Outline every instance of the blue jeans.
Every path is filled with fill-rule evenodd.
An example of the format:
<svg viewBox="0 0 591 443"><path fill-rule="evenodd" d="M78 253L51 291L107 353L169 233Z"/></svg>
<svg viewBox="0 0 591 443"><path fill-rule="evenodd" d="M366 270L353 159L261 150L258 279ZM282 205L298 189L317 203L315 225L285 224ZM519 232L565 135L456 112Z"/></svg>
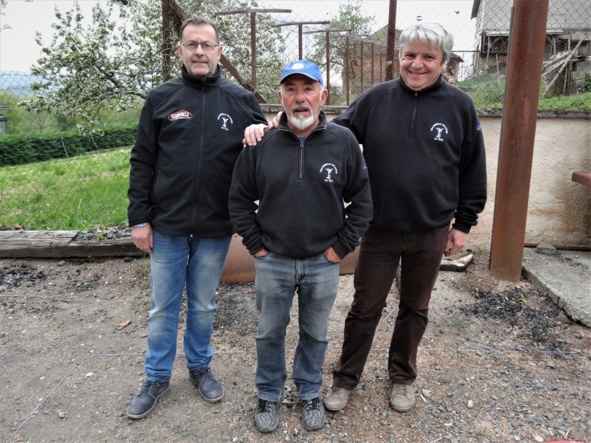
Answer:
<svg viewBox="0 0 591 443"><path fill-rule="evenodd" d="M171 378L172 368L176 354L178 324L184 288L186 284L187 296L186 329L184 337L184 349L189 370L208 365L214 355L209 342L212 335L215 310L214 296L219 282L231 240L231 236L216 238L181 237L164 235L154 231L154 245L150 259L151 267L151 307L147 321L148 329L148 351L145 362L145 372L149 381L166 381Z"/></svg>
<svg viewBox="0 0 591 443"><path fill-rule="evenodd" d="M290 320L290 311L296 290L298 294L299 324L299 340L294 356L293 377L300 400L309 400L318 396L322 383L321 371L328 342L326 333L328 320L338 289L339 277L339 264L327 261L323 254L305 259L297 259L285 257L271 253L266 256L255 259L256 279L256 305L260 314L258 333L256 337L257 365L255 380L258 391L258 397L264 400L275 402L279 401L283 392L286 380L285 347L286 328Z"/></svg>

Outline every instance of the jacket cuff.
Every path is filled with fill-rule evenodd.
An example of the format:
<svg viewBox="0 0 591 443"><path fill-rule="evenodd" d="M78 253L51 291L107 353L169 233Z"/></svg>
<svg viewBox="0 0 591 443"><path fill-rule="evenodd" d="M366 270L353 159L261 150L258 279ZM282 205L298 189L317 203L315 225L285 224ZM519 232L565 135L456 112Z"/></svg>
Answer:
<svg viewBox="0 0 591 443"><path fill-rule="evenodd" d="M472 226L465 223L457 222L456 222L452 224L452 228L467 234L469 234Z"/></svg>
<svg viewBox="0 0 591 443"><path fill-rule="evenodd" d="M341 259L341 260L345 258L351 251L342 244L342 243L338 241L332 245L331 246L335 252Z"/></svg>

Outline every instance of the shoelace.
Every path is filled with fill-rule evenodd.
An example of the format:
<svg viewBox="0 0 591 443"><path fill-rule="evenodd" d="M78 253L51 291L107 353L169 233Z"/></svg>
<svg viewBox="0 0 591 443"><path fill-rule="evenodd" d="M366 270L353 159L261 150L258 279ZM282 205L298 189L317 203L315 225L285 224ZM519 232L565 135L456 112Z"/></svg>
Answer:
<svg viewBox="0 0 591 443"><path fill-rule="evenodd" d="M396 384L398 385L394 385L394 391L398 394L405 396L407 395L406 385L400 385Z"/></svg>
<svg viewBox="0 0 591 443"><path fill-rule="evenodd" d="M271 412L274 406L272 402L264 400L260 400L258 404L258 410L261 412Z"/></svg>
<svg viewBox="0 0 591 443"><path fill-rule="evenodd" d="M143 387L141 394L147 392L152 395L153 394L160 388L161 383L159 382L153 382L149 383L146 383Z"/></svg>
<svg viewBox="0 0 591 443"><path fill-rule="evenodd" d="M319 409L319 399L317 398L315 398L310 400L304 401L302 406L303 408L304 409L308 411L312 410Z"/></svg>
<svg viewBox="0 0 591 443"><path fill-rule="evenodd" d="M204 377L209 377L213 378L212 373L211 375L211 370L208 366L207 368L200 371L196 370L195 371L196 374L198 379L200 379Z"/></svg>

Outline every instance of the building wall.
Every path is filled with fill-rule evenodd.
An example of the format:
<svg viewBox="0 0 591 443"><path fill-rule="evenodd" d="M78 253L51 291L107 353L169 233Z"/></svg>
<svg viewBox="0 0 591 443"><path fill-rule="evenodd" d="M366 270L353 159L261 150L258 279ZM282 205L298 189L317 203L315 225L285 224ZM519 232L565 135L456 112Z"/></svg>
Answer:
<svg viewBox="0 0 591 443"><path fill-rule="evenodd" d="M576 170L591 170L591 120L583 118L538 118L536 127L525 238L525 243L548 243L559 245L591 246L591 189L572 181L572 172ZM487 153L488 191L488 203L472 236L472 240L484 245L490 245L492 230L494 209L502 210L502 202L496 201L495 196L501 127L501 117L481 117Z"/></svg>

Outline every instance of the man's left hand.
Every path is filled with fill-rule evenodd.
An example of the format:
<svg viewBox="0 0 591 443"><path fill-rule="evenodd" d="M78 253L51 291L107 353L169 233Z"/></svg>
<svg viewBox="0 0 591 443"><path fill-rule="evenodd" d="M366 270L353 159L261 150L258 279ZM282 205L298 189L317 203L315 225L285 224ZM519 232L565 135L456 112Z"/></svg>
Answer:
<svg viewBox="0 0 591 443"><path fill-rule="evenodd" d="M449 256L457 254L467 243L469 236L469 234L463 232L453 228L449 231L444 253L445 256Z"/></svg>
<svg viewBox="0 0 591 443"><path fill-rule="evenodd" d="M324 254L327 260L334 263L338 263L342 260L334 250L331 246L324 253Z"/></svg>

